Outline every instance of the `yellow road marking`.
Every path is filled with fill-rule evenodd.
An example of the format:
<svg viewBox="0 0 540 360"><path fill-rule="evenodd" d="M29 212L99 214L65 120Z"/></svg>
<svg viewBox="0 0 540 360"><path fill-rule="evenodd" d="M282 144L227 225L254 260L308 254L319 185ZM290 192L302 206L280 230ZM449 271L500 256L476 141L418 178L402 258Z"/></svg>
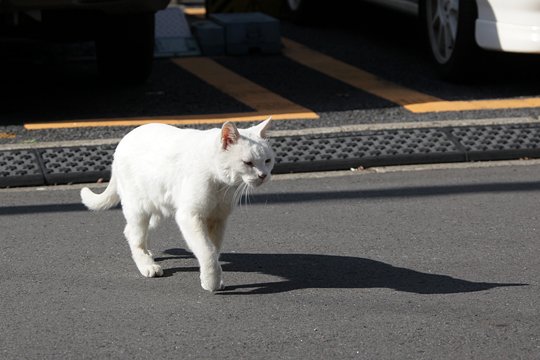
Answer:
<svg viewBox="0 0 540 360"><path fill-rule="evenodd" d="M294 113L301 114L307 114L310 119L318 118L318 115L310 110L300 106L235 73L214 61L208 58L183 58L171 60L176 64L186 70L228 95L259 112L264 112L272 114Z"/></svg>
<svg viewBox="0 0 540 360"><path fill-rule="evenodd" d="M206 11L205 7L195 7L189 6L191 7L185 7L184 6L183 11L186 15L195 16L204 16L206 15Z"/></svg>
<svg viewBox="0 0 540 360"><path fill-rule="evenodd" d="M274 120L315 119L320 118L315 112L294 103L235 73L212 60L207 58L182 58L171 60L176 64L226 94L255 110L253 112L222 114L174 116L139 117L123 118L95 119L38 123L28 123L23 126L28 130L89 127L124 126L138 126L143 124L157 122L175 125L212 124L228 121L243 122L265 120L270 114Z"/></svg>
<svg viewBox="0 0 540 360"><path fill-rule="evenodd" d="M11 139L16 138L16 135L12 133L10 133L0 132L0 139Z"/></svg>
<svg viewBox="0 0 540 360"><path fill-rule="evenodd" d="M320 118L315 112L294 103L237 74L208 58L184 58L171 60L176 64L226 94L253 109L253 112L203 115L167 116L95 119L24 124L24 128L31 130L62 128L113 126L135 126L155 122L177 125L222 123L226 121L244 122L262 120L271 114L275 120L314 119ZM380 78L375 75L329 56L308 48L299 43L283 38L285 44L284 55L301 64L364 91L397 104L414 113L442 112L459 111L540 107L540 97L462 101L447 101L405 87ZM0 138L10 136L0 134Z"/></svg>
<svg viewBox="0 0 540 360"><path fill-rule="evenodd" d="M540 107L540 97L530 97L511 99L497 99L462 101L448 101L407 88L380 78L370 73L311 49L291 40L283 38L285 46L284 55L297 62L333 78L337 79L354 87L397 104L414 113L442 112L520 108Z"/></svg>
<svg viewBox="0 0 540 360"><path fill-rule="evenodd" d="M168 116L117 118L90 119L71 121L64 121L41 123L28 123L24 125L24 129L31 130L58 129L63 128L100 127L125 126L137 126L152 123L161 123L173 125L219 124L227 121L240 122L263 121L271 115L273 120L314 119L311 112L307 113L276 113L278 114L255 112L250 112L246 113L232 113L226 114L204 115Z"/></svg>
<svg viewBox="0 0 540 360"><path fill-rule="evenodd" d="M505 99L473 100L471 101L439 101L405 105L404 107L408 110L415 113L439 112L458 111L483 110L507 109L540 107L540 97L525 97L527 98Z"/></svg>
<svg viewBox="0 0 540 360"><path fill-rule="evenodd" d="M285 46L284 55L301 64L311 68L328 76L337 79L354 87L402 106L412 104L442 101L441 99L407 88L380 78L368 72L336 59L306 47L299 43L284 38L282 39Z"/></svg>

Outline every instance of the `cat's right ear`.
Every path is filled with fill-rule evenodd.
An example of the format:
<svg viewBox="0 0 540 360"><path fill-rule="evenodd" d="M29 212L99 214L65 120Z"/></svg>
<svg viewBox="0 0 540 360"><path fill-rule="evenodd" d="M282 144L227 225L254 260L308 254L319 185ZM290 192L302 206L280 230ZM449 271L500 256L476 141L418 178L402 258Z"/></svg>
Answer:
<svg viewBox="0 0 540 360"><path fill-rule="evenodd" d="M240 137L238 130L234 124L230 122L227 122L223 124L221 131L221 141L222 147L225 151L226 150L232 145L237 143L237 142Z"/></svg>
<svg viewBox="0 0 540 360"><path fill-rule="evenodd" d="M264 121L257 125L252 128L258 136L262 138L262 139L266 139L267 137L267 131L269 128L270 122L272 118L272 116L270 116Z"/></svg>

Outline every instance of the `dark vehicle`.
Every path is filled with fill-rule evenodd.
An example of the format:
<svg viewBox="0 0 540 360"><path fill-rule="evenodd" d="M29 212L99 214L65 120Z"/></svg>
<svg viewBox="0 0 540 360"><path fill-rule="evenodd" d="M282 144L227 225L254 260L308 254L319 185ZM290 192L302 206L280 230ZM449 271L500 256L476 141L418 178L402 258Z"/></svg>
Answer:
<svg viewBox="0 0 540 360"><path fill-rule="evenodd" d="M169 0L0 0L0 38L24 38L49 39L63 41L80 41L95 40L97 62L100 73L107 79L126 83L137 83L145 81L151 72L153 57L155 12L168 6Z"/></svg>

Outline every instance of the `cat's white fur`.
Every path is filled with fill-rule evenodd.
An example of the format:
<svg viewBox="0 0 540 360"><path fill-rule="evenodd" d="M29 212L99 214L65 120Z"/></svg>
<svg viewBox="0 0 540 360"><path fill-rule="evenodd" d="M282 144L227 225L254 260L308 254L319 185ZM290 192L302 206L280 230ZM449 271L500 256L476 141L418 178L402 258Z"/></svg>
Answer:
<svg viewBox="0 0 540 360"><path fill-rule="evenodd" d="M120 141L114 154L111 179L104 193L96 194L86 187L81 190L81 200L90 210L104 210L121 203L126 222L124 233L128 241L134 261L142 275L148 277L162 276L163 270L154 260L147 246L148 229L154 227L162 217L174 216L188 246L199 262L201 285L206 290L215 291L223 287L221 269L218 260L223 238L226 221L240 193L269 181L274 163L274 154L266 139L266 132L271 118L249 129L238 129L230 122L225 123L221 129L202 130L182 129L162 124L148 124L135 129L129 133Z"/></svg>

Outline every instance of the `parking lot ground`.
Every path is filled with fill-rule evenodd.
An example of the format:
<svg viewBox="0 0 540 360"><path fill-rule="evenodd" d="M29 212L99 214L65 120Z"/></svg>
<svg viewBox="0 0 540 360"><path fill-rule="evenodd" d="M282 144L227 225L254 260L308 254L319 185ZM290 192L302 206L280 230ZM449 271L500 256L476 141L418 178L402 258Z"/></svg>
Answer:
<svg viewBox="0 0 540 360"><path fill-rule="evenodd" d="M425 169L397 168L342 174L278 177L234 212L228 227L222 261L226 290L211 294L199 288L197 262L185 249L175 225L167 221L151 235L151 248L165 271L164 278L144 279L137 273L122 235L124 221L120 211L88 212L80 205L77 187L53 187L0 190L0 226L2 244L0 353L4 359L72 357L145 359L151 356L158 358L297 358L326 359L332 357L394 359L537 359L540 354L538 215L540 211L539 165L532 162L519 162L512 166Z"/></svg>
<svg viewBox="0 0 540 360"><path fill-rule="evenodd" d="M245 56L227 56L156 59L153 74L145 85L128 89L111 86L100 81L92 57L92 44L84 44L83 49L56 44L2 44L10 56L3 60L2 73L4 85L0 90L3 105L0 114L0 143L20 143L67 140L118 138L135 126L154 121L173 123L179 126L206 127L228 120L253 122L272 114L277 121L274 128L279 130L364 124L514 118L538 121L539 107L536 57L512 56L488 54L480 75L468 83L451 83L438 78L424 50L415 18L365 6L344 11L332 12L334 19L321 26L299 26L286 21L281 22L283 50L279 55L253 54ZM86 56L84 62L69 56L82 53Z"/></svg>
<svg viewBox="0 0 540 360"><path fill-rule="evenodd" d="M209 86L253 110L246 112L182 115L164 115L140 117L86 119L25 123L24 127L28 130L87 127L114 126L134 126L157 121L178 125L194 125L219 123L227 120L244 121L255 121L271 115L280 120L311 119L319 118L316 112L293 102L234 72L211 58L195 58L172 59L171 63L177 65ZM534 96L514 98L459 100L445 100L392 82L342 61L309 48L285 37L283 54L285 58L319 73L324 76L352 87L361 92L370 94L412 113L428 113L539 108L540 104L540 97Z"/></svg>
<svg viewBox="0 0 540 360"><path fill-rule="evenodd" d="M124 221L120 209L97 213L87 212L79 202L79 186L52 186L0 189L1 286L0 303L0 355L5 359L80 358L240 358L513 359L539 359L540 335L538 216L540 212L540 165L534 159L508 162L445 164L363 169L359 162L350 172L282 175L260 190L231 216L222 258L226 289L211 295L199 286L197 262L185 249L175 224L166 222L151 235L151 247L166 273L162 279L144 279L137 273L122 235ZM464 161L492 160L516 150L538 151L539 90L532 59L500 59L486 65L486 74L473 84L446 83L437 78L423 53L411 18L376 12L356 15L346 24L335 21L320 27L304 27L282 22L285 49L282 54L171 59L158 59L148 83L128 89L102 84L92 61L72 61L57 52L58 46L29 47L31 57L1 67L0 158L21 150L37 163L35 175L44 183L44 155L92 146L111 150L118 139L135 126L150 121L170 122L180 126L205 128L230 119L250 123L274 114L273 135L289 141L296 136L321 141L352 135L399 143L403 134L422 141L424 134L437 134L436 142L425 142L429 153L441 139L461 155Z"/></svg>

